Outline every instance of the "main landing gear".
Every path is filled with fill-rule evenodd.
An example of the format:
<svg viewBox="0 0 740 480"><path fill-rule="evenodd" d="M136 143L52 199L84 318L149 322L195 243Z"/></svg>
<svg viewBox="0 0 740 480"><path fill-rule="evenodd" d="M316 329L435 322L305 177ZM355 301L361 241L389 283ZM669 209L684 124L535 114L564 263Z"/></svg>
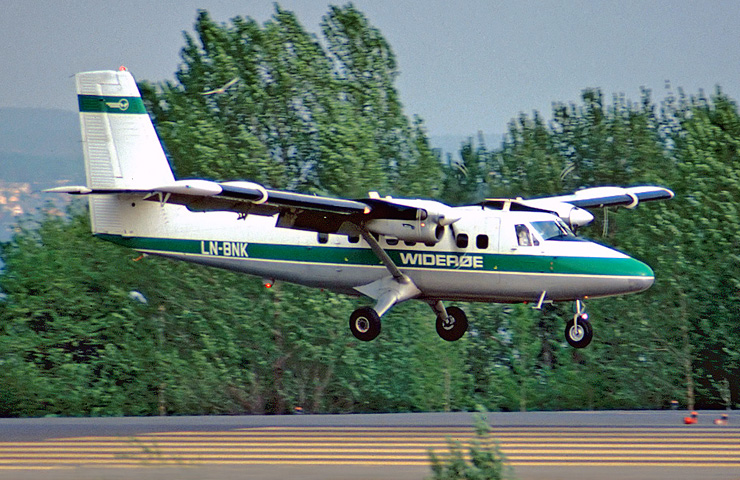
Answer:
<svg viewBox="0 0 740 480"><path fill-rule="evenodd" d="M376 311L370 307L361 307L353 312L350 317L349 325L352 333L356 338L362 341L370 341L374 339L380 334L381 328L381 322L380 317Z"/></svg>
<svg viewBox="0 0 740 480"><path fill-rule="evenodd" d="M585 307L581 301L577 300L575 305L576 307L576 312L572 320L568 321L565 328L565 338L570 345L575 348L583 348L589 345L593 336L593 329L588 319L588 315L585 311Z"/></svg>
<svg viewBox="0 0 740 480"><path fill-rule="evenodd" d="M399 270L393 261L377 242L375 238L363 227L358 231L391 275L379 279L366 285L355 287L355 290L376 300L375 307L360 307L351 314L349 324L352 334L361 341L371 341L379 335L381 330L381 322L380 317L384 314L394 305L412 298L417 298L423 294L410 278ZM460 339L468 329L468 323L466 315L460 308L452 307L446 309L441 301L431 301L430 305L436 314L436 330L440 337L448 341L454 341Z"/></svg>
<svg viewBox="0 0 740 480"><path fill-rule="evenodd" d="M438 301L429 305L431 305L436 314L436 331L441 338L447 341L455 341L460 339L464 335L468 328L468 321L465 312L456 306L445 308L441 301ZM362 341L370 341L376 338L379 334L381 330L381 322L380 317L376 310L370 307L361 307L354 311L350 317L349 325L352 333L356 338Z"/></svg>

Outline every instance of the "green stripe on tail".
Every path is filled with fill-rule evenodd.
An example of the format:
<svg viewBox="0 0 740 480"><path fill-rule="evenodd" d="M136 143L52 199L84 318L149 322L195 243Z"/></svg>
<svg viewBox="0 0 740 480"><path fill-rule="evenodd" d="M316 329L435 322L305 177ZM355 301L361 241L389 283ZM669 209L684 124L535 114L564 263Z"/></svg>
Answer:
<svg viewBox="0 0 740 480"><path fill-rule="evenodd" d="M79 112L98 113L129 114L146 114L147 112L142 100L140 97L101 96L96 95L78 95Z"/></svg>

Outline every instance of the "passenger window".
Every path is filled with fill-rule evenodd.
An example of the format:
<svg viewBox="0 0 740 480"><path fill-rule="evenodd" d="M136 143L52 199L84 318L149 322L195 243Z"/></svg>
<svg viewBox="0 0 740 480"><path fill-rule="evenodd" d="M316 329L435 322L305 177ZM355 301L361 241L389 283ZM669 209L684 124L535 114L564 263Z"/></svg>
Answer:
<svg viewBox="0 0 740 480"><path fill-rule="evenodd" d="M328 242L329 236L327 233L318 233L318 243L322 244L326 244Z"/></svg>
<svg viewBox="0 0 740 480"><path fill-rule="evenodd" d="M348 238L349 243L355 244L360 242L360 237L356 235L349 235Z"/></svg>
<svg viewBox="0 0 740 480"><path fill-rule="evenodd" d="M394 246L398 244L399 242L400 241L396 238L388 237L386 239L386 243L389 245Z"/></svg>
<svg viewBox="0 0 740 480"><path fill-rule="evenodd" d="M404 241L404 244L408 246L415 246L416 244L416 242L412 241Z"/></svg>
<svg viewBox="0 0 740 480"><path fill-rule="evenodd" d="M468 236L467 234L461 233L462 234L458 234L456 240L456 244L458 248L467 248L468 246Z"/></svg>
<svg viewBox="0 0 740 480"><path fill-rule="evenodd" d="M525 225L517 225L515 226L517 237L519 247L520 246L532 246L531 234L528 229Z"/></svg>
<svg viewBox="0 0 740 480"><path fill-rule="evenodd" d="M489 245L489 239L487 235L478 235L476 238L476 245L478 249L487 249Z"/></svg>

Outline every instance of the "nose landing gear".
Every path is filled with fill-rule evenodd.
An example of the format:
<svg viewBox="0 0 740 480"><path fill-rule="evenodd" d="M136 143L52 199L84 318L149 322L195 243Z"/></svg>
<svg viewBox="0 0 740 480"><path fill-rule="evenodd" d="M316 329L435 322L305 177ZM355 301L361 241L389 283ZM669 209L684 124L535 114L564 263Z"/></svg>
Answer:
<svg viewBox="0 0 740 480"><path fill-rule="evenodd" d="M453 306L445 308L441 300L434 303L430 303L437 316L436 321L436 330L439 336L443 339L450 342L458 340L464 335L468 328L468 322L466 314L462 309Z"/></svg>
<svg viewBox="0 0 740 480"><path fill-rule="evenodd" d="M576 304L576 313L573 318L573 319L566 323L565 332L565 338L570 345L575 348L583 348L589 345L593 336L593 329L588 319L588 315L585 311L585 307L581 301L577 299Z"/></svg>

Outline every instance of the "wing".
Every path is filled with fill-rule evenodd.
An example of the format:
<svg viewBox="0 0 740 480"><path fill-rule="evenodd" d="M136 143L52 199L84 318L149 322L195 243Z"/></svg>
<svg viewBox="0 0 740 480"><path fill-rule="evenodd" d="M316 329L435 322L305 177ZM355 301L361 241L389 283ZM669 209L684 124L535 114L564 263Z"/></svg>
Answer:
<svg viewBox="0 0 740 480"><path fill-rule="evenodd" d="M84 195L128 194L141 196L146 200L169 204L185 205L190 211L230 211L243 215L278 216L276 226L325 233L357 235L362 227L378 234L395 236L402 240L437 242L441 236L438 226L443 227L457 220L451 216L452 208L435 201L421 200L401 200L375 197L362 200L355 200L303 194L289 191L268 189L256 183L242 181L221 183L204 180L180 180L171 184L145 189L94 189L78 186L53 188L45 191L50 192Z"/></svg>
<svg viewBox="0 0 740 480"><path fill-rule="evenodd" d="M594 208L600 208L614 206L618 207L635 208L640 202L671 199L675 195L672 191L663 187L653 186L639 186L635 187L599 187L587 188L568 195L540 198L522 201L526 205L553 211L572 226L583 226L593 221L593 214L583 209Z"/></svg>
<svg viewBox="0 0 740 480"><path fill-rule="evenodd" d="M612 206L623 206L627 208L634 208L641 202L659 200L667 200L674 197L674 193L667 188L655 186L637 186L635 187L597 187L584 189L568 195L535 199L532 201L550 201L566 203L582 208L598 208Z"/></svg>
<svg viewBox="0 0 740 480"><path fill-rule="evenodd" d="M508 202L510 209L536 209L554 213L572 226L585 226L593 220L593 215L585 209L615 206L618 207L635 208L640 202L671 199L675 194L667 188L656 186L637 186L635 187L596 187L584 189L569 195L565 195L530 199L488 199L482 205L495 205L499 208Z"/></svg>

